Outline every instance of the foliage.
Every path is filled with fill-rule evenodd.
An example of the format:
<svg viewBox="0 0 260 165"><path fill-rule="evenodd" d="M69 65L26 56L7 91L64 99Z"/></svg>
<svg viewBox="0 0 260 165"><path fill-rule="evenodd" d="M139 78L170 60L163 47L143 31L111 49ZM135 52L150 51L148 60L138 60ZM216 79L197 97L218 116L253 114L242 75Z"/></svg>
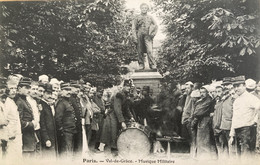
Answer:
<svg viewBox="0 0 260 165"><path fill-rule="evenodd" d="M162 19L165 26L165 31L167 38L163 44L158 64L161 73L167 75L166 78L170 80L174 79L180 81L187 81L187 80L208 82L213 79L223 78L225 76L234 76L240 74L244 74L249 77L256 78L256 72L258 63L260 39L259 32L259 1L255 0L195 0L169 0L165 1L157 0L153 0L156 6L156 10L161 11L159 15Z"/></svg>
<svg viewBox="0 0 260 165"><path fill-rule="evenodd" d="M82 78L91 83L97 85L110 86L117 83L120 78L121 65L130 63L131 60L136 59L134 46L130 39L131 20L133 16L130 10L124 10L124 0L105 0L77 1L70 0L66 1L24 2L1 2L1 25L0 23L1 33L0 37L1 41L1 70L4 74L17 73L36 78L39 74L47 74L53 77L56 77L65 81Z"/></svg>

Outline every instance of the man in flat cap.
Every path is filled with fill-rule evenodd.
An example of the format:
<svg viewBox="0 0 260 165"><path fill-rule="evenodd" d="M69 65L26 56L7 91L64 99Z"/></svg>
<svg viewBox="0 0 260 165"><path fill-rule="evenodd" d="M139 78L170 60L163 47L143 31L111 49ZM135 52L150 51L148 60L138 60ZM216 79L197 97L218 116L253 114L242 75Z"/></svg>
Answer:
<svg viewBox="0 0 260 165"><path fill-rule="evenodd" d="M62 83L61 86L61 97L56 106L55 118L57 131L58 137L58 148L59 152L62 157L63 158L67 157L67 158L71 159L73 155L74 138L76 133L77 133L76 127L76 123L77 119L75 115L75 111L72 105L69 100L71 96L71 87L69 83Z"/></svg>
<svg viewBox="0 0 260 165"><path fill-rule="evenodd" d="M222 108L221 109L221 116L219 129L221 130L219 138L220 140L221 152L224 153L221 155L225 156L222 158L225 158L230 153L231 155L234 149L235 148L228 144L230 131L231 127L232 118L233 114L233 105L234 99L231 94L233 86L232 87L231 77L224 77L223 80L222 87L223 85L223 95L221 99ZM218 91L220 90L218 87Z"/></svg>
<svg viewBox="0 0 260 165"><path fill-rule="evenodd" d="M233 115L231 129L230 133L231 139L230 137L229 143L232 144L234 139L235 136L237 140L237 147L239 156L240 154L243 158L247 158L255 151L256 139L256 135L257 117L257 113L260 109L260 103L258 98L246 90L245 80L245 76L239 76L234 78L233 79L233 84L235 91L236 92L238 96L234 102L233 105Z"/></svg>
<svg viewBox="0 0 260 165"><path fill-rule="evenodd" d="M147 53L149 65L150 68L153 69L155 68L155 64L154 60L152 56L152 51L153 39L157 32L158 27L154 19L149 15L147 15L148 9L149 11L149 6L146 4L144 3L140 5L141 13L141 14L137 16L134 20L132 24L132 31L134 40L137 44L138 56L138 61L140 68L140 69L144 69L144 53Z"/></svg>
<svg viewBox="0 0 260 165"><path fill-rule="evenodd" d="M58 150L57 139L56 127L55 120L55 110L53 105L52 104L52 94L54 90L53 89L52 85L47 83L45 87L45 89L42 100L40 102L42 109L40 118L41 134L41 138L43 157L53 159L51 158L55 158Z"/></svg>
<svg viewBox="0 0 260 165"><path fill-rule="evenodd" d="M30 79L26 77L22 77L18 85L18 94L16 100L16 105L17 103L20 118L22 130L23 150L23 155L26 157L34 157L35 155L36 148L36 144L38 140L36 135L35 132L35 127L37 124L37 123L34 118L33 111L33 110L30 105L26 98L29 94L29 91L31 87L31 81Z"/></svg>

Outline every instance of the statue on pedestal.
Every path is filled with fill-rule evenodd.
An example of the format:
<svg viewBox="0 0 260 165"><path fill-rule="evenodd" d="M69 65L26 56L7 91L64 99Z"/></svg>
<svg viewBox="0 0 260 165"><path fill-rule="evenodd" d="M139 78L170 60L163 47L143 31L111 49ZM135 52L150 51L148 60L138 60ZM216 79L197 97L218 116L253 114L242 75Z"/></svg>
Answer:
<svg viewBox="0 0 260 165"><path fill-rule="evenodd" d="M140 70L145 68L144 61L145 58L144 53L147 53L148 60L149 66L151 69L155 69L155 63L152 55L153 39L157 32L158 28L158 27L154 19L149 15L147 13L149 9L149 6L145 3L140 4L141 14L137 16L134 20L132 24L132 29L134 42L137 44L138 56L138 61Z"/></svg>

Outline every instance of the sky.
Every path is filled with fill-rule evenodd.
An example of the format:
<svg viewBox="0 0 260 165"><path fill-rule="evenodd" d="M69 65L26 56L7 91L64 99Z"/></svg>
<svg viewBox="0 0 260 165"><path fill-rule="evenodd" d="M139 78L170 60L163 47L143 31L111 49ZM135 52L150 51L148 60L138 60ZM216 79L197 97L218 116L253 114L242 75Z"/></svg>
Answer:
<svg viewBox="0 0 260 165"><path fill-rule="evenodd" d="M140 12L140 6L142 3L146 3L150 6L151 6L154 4L150 1L152 0L126 0L126 8L130 9L134 9L139 12ZM155 40L162 40L166 37L165 36L162 32L162 28L161 21L159 17L157 17L155 13L151 13L151 12L147 14L151 15L154 18L157 23L158 27L158 31L154 39Z"/></svg>

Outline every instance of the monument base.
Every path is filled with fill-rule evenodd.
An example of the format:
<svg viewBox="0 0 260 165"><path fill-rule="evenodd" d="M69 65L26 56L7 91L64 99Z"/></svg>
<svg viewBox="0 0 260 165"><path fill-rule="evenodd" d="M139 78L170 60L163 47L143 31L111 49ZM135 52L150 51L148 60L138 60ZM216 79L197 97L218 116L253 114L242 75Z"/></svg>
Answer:
<svg viewBox="0 0 260 165"><path fill-rule="evenodd" d="M135 71L130 77L133 81L136 87L140 87L141 89L145 86L149 86L152 92L152 97L155 98L160 92L160 80L163 78L161 74L155 69L152 69L148 70L135 70Z"/></svg>

